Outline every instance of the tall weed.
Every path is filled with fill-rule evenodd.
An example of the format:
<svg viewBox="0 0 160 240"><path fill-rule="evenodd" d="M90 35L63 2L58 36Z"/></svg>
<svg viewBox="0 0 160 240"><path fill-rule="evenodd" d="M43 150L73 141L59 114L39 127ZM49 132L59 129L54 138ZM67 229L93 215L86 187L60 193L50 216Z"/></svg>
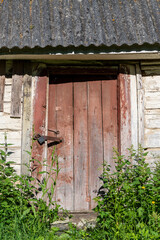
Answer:
<svg viewBox="0 0 160 240"><path fill-rule="evenodd" d="M0 145L4 148L0 150L0 223L3 224L3 229L9 234L10 230L12 233L15 227L22 230L27 234L32 233L32 236L38 234L40 232L44 232L51 227L51 223L57 219L58 219L58 211L60 207L53 201L53 197L56 184L57 177L59 172L58 164L58 160L53 151L52 155L51 164L49 172L45 171L37 173L40 174L45 174L41 182L37 177L33 178L31 174L27 175L17 175L12 165L15 162L7 161L8 156L12 153L8 151L8 146L11 144L7 144L7 137L5 134L5 143ZM48 167L45 160L41 164L46 167ZM47 188L49 180L51 183L51 187ZM36 197L41 192L41 198ZM29 163L28 169L31 173L30 165ZM35 160L31 158L30 163ZM29 152L30 156L33 154ZM52 174L54 171L54 175ZM36 186L35 181L37 184Z"/></svg>
<svg viewBox="0 0 160 240"><path fill-rule="evenodd" d="M106 239L160 239L160 173L160 163L156 167L152 172L145 160L147 153L144 152L141 146L140 146L137 152L132 148L130 149L130 155L127 157L122 156L115 150L116 171L113 174L110 170L110 166L106 164L104 166L104 171L101 177L103 184L96 199L97 205L94 210L98 213L97 222L97 227L105 232Z"/></svg>

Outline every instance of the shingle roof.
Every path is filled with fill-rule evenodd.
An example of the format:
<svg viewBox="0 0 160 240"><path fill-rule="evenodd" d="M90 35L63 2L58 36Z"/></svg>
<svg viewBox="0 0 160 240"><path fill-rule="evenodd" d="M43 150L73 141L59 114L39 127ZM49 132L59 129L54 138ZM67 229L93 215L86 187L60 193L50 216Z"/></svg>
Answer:
<svg viewBox="0 0 160 240"><path fill-rule="evenodd" d="M26 47L33 48L37 46L43 48L49 46L54 47L61 46L65 47L72 46L76 47L81 46L87 47L92 45L95 46L105 46L109 47L113 45L119 46L126 45L130 46L135 44L142 45L146 43L152 45L157 43L160 44L160 0L4 0L0 5L0 48L4 47L10 49L15 47L22 48Z"/></svg>

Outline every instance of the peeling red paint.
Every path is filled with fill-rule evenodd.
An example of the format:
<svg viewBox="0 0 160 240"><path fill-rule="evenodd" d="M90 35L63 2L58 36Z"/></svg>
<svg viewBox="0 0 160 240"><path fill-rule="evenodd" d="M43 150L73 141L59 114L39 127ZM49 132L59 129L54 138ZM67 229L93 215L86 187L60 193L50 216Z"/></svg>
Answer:
<svg viewBox="0 0 160 240"><path fill-rule="evenodd" d="M120 141L119 145L119 149L123 155L124 153L125 155L127 147L128 148L131 147L131 110L130 91L130 79L129 68L128 68L125 66L121 65L120 70L119 77L118 75L119 89L119 132L119 137Z"/></svg>
<svg viewBox="0 0 160 240"><path fill-rule="evenodd" d="M33 105L33 125L34 133L42 135L45 135L45 127L46 109L42 106L46 106L46 102L47 82L47 77L39 77L36 79L35 94ZM44 158L44 145L39 145L39 144L36 140L33 144L32 153L32 159L34 159L40 161L42 164L42 162ZM34 177L38 177L40 180L40 175L37 173L42 170L41 165L41 164L36 161L35 160L32 164L32 169L36 169L33 172L32 176Z"/></svg>
<svg viewBox="0 0 160 240"><path fill-rule="evenodd" d="M67 183L71 183L73 179L73 178L71 175L70 177L68 173L63 173L58 175L58 179L61 183L62 184ZM71 174L72 174L72 173L71 172Z"/></svg>

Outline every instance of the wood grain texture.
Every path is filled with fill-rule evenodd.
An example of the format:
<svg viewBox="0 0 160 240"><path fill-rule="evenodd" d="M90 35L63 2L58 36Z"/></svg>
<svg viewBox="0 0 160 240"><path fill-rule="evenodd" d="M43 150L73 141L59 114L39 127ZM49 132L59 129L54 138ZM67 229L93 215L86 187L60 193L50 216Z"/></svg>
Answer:
<svg viewBox="0 0 160 240"><path fill-rule="evenodd" d="M138 91L138 126L139 138L138 142L142 145L143 148L144 142L144 117L145 119L144 112L144 90L142 89Z"/></svg>
<svg viewBox="0 0 160 240"><path fill-rule="evenodd" d="M8 131L7 134L7 143L9 144L13 144L13 146L20 147L21 147L21 130L17 131L13 130L12 131ZM3 142L4 140L4 130L2 131L0 131L0 140L1 138Z"/></svg>
<svg viewBox="0 0 160 240"><path fill-rule="evenodd" d="M145 76L147 77L143 77L143 88L147 91L160 91L160 76Z"/></svg>
<svg viewBox="0 0 160 240"><path fill-rule="evenodd" d="M147 148L160 148L160 129L145 129L144 143L144 147Z"/></svg>
<svg viewBox="0 0 160 240"><path fill-rule="evenodd" d="M6 132L11 131L11 132L14 131L20 131L21 129L22 123L21 125L21 120L20 118L16 118L14 119L10 118L10 114L2 112L0 114L0 130L4 131L2 132L8 131Z"/></svg>
<svg viewBox="0 0 160 240"><path fill-rule="evenodd" d="M138 108L137 112L138 110L137 116L138 114L138 143L142 145L143 148L144 142L144 95L143 82L141 70L139 65L137 63L136 68L137 85L137 102Z"/></svg>
<svg viewBox="0 0 160 240"><path fill-rule="evenodd" d="M117 123L117 80L109 80L107 81L102 81L102 100L103 120L103 131L104 157L104 161L111 166L111 170L114 171L115 169L115 164L113 158L113 147L117 148L117 143L118 139L117 132L118 134Z"/></svg>
<svg viewBox="0 0 160 240"><path fill-rule="evenodd" d="M11 105L11 94L12 86L10 85L5 85L4 94L4 103L10 103ZM10 114L10 109L9 112Z"/></svg>
<svg viewBox="0 0 160 240"><path fill-rule="evenodd" d="M78 83L74 83L74 207L75 205L74 210L78 210L80 211L85 210L89 210L90 197L89 192L89 185L88 181L89 176L88 161L88 136L87 132L88 128L87 113L87 101L88 103L87 94L87 82L76 82Z"/></svg>
<svg viewBox="0 0 160 240"><path fill-rule="evenodd" d="M107 156L114 170L114 163L111 161L112 157L112 147L117 145L117 80L110 80L103 77L83 76L83 78L75 76L58 76L53 79L51 79L49 89L49 101L48 128L52 130L58 130L61 132L58 136L63 137L64 141L56 146L56 153L58 157L59 166L60 170L57 182L55 200L63 207L71 211L90 211L95 205L93 198L97 196L97 193L102 183L99 178L103 170L103 160ZM53 147L48 147L48 155L50 157ZM48 134L53 136L55 134L49 131Z"/></svg>
<svg viewBox="0 0 160 240"><path fill-rule="evenodd" d="M145 128L152 129L157 129L155 128L159 129L160 127L160 115L158 114L156 115L145 115Z"/></svg>
<svg viewBox="0 0 160 240"><path fill-rule="evenodd" d="M35 92L33 104L33 124L34 132L41 135L45 135L46 113L46 95L47 89L48 77L36 77L35 88ZM41 175L39 175L39 171L43 170L42 169L41 164L45 156L45 145L39 145L38 141L35 141L33 145L32 156L32 158L38 160L33 162L32 167L33 172L32 173L33 177L37 177L37 178L41 179ZM39 161L40 163L37 162Z"/></svg>
<svg viewBox="0 0 160 240"><path fill-rule="evenodd" d="M101 183L98 177L102 172L103 166L102 168L103 160L103 154L102 133L102 109L101 88L101 81L92 81L94 82L89 81L88 84L88 132L89 152L89 177L90 195L91 199L90 210L96 205L93 199L96 195Z"/></svg>
<svg viewBox="0 0 160 240"><path fill-rule="evenodd" d="M56 85L51 83L49 85L49 92L48 107L48 136L50 136L52 137L56 136L54 132L50 131L49 130L51 130L56 131L57 129L57 122L56 105L57 100ZM48 155L47 153L48 158L48 162L49 164L51 163L51 159L52 153L54 147L48 147Z"/></svg>
<svg viewBox="0 0 160 240"><path fill-rule="evenodd" d="M73 155L73 94L73 87L72 82L68 82L66 83L57 84L56 89L57 87L57 97L56 101L57 101L56 107L57 117L57 128L60 132L60 136L62 136L64 140L61 144L57 145L57 152L59 159L59 166L61 170L60 170L57 183L57 195L56 197L59 204L66 209L73 210Z"/></svg>
<svg viewBox="0 0 160 240"><path fill-rule="evenodd" d="M130 91L130 75L129 68L126 66L128 65L120 65L120 72L118 77L119 91L119 144L119 149L122 155L123 153L124 155L128 153L127 148L130 148L131 146L131 110Z"/></svg>
<svg viewBox="0 0 160 240"><path fill-rule="evenodd" d="M3 108L4 96L4 92L5 80L5 76L0 76L0 112L3 112Z"/></svg>
<svg viewBox="0 0 160 240"><path fill-rule="evenodd" d="M137 99L138 95L137 90L137 83L136 70L134 65L128 65L130 77L130 91L131 111L130 109L131 117L131 144L133 145L134 149L138 149L138 104Z"/></svg>
<svg viewBox="0 0 160 240"><path fill-rule="evenodd" d="M56 106L57 100L56 85L52 83L50 83L49 86L49 91L48 106L48 136L54 137L55 136L56 136L54 132L50 131L49 130L57 130L57 119ZM53 146L48 145L51 143L49 142L48 141L47 158L47 162L48 168L47 166L47 171L49 171L49 169L52 163L52 154L54 150L54 158L57 154L56 148L53 144ZM53 201L56 201L56 195L57 189L55 188L53 199ZM49 181L47 186L50 190L52 182L52 181ZM55 179L56 172L55 174L54 170L52 173L52 177ZM54 166L52 167L55 167L55 163ZM58 134L57 136L59 136Z"/></svg>
<svg viewBox="0 0 160 240"><path fill-rule="evenodd" d="M13 75L12 79L12 83L11 100L11 111L10 116L13 117L19 117L20 119L21 115L21 105L22 89L22 76L18 75Z"/></svg>
<svg viewBox="0 0 160 240"><path fill-rule="evenodd" d="M28 75L25 75L23 79L23 106L22 125L22 166L21 170L22 174L27 174L27 169L25 166L25 164L29 164L30 155L25 151L31 151L30 147L31 145L31 91L32 81L32 77Z"/></svg>
<svg viewBox="0 0 160 240"><path fill-rule="evenodd" d="M160 92L155 92L145 91L144 94L144 101L145 109L149 110L150 109L155 109L160 108Z"/></svg>

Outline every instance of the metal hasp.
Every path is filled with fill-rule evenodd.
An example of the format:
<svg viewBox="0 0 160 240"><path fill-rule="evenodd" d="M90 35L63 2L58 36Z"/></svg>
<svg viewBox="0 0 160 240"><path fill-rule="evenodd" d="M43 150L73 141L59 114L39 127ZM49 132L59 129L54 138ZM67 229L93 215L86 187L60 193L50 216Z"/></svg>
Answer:
<svg viewBox="0 0 160 240"><path fill-rule="evenodd" d="M57 144L61 143L63 139L60 137L56 137L46 136L42 136L39 134L35 134L33 137L34 140L37 140L40 145L44 144L45 142L45 141L49 140L56 144Z"/></svg>

